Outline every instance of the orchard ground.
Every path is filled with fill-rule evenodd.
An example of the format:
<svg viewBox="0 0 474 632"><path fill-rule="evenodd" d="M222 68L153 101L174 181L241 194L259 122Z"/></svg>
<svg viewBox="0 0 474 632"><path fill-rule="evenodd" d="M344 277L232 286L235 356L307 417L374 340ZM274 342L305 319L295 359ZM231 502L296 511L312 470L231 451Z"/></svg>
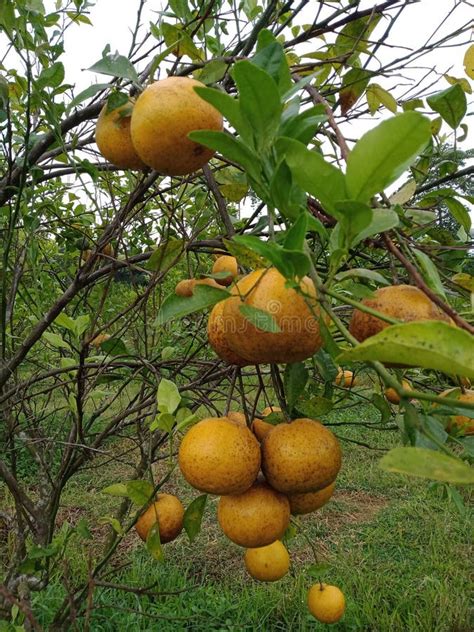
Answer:
<svg viewBox="0 0 474 632"><path fill-rule="evenodd" d="M322 580L340 586L346 595L347 609L344 618L330 629L402 632L467 632L472 629L469 617L470 518L468 510L460 511L442 495L442 488L430 487L425 482L383 472L377 465L383 450L399 444L399 430L374 430L358 425L334 425L333 429L342 440L344 459L334 500L315 513L298 518L305 535L299 532L288 543L292 564L290 574L275 584L260 584L248 576L243 565L243 550L226 539L216 523L217 497L209 497L201 532L191 545L184 531L176 541L165 546L165 563L154 562L134 531L128 534L115 555L112 573L106 579L112 584L123 584L145 588L153 584L159 594L156 598L142 597L104 587L97 588L90 623L93 632L120 630L206 630L317 630L325 627L312 618L306 607L306 590L321 576ZM89 556L100 549L99 542L106 538L110 527L97 524L102 516L113 514L121 500L100 492L107 485L131 477L131 467L99 457L77 476L66 489L58 516L58 525L65 521L75 525L80 518L87 518L94 540L86 541L74 536L68 545L67 554L70 576L86 575ZM378 424L380 414L370 405L354 405L322 417L328 423L349 422ZM47 630L51 614L59 607L65 594L64 587L55 581L37 599L35 609ZM176 471L163 490L179 495L186 506L197 495ZM315 573L313 553L307 539L314 544L322 570ZM168 470L164 459L154 466L155 478ZM124 439L119 451L123 453L129 440Z"/></svg>

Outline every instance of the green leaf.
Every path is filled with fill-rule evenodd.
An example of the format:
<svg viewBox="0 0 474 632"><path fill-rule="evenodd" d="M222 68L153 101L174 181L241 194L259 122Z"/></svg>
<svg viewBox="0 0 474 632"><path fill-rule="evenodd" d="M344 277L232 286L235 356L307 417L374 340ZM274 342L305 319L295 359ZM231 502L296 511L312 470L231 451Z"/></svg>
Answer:
<svg viewBox="0 0 474 632"><path fill-rule="evenodd" d="M430 120L418 113L413 111L403 113L383 122L363 136L356 144L350 154L347 162L346 181L349 197L363 202L368 202L372 196L391 184L412 164L431 138Z"/></svg>
<svg viewBox="0 0 474 632"><path fill-rule="evenodd" d="M307 230L308 218L308 213L303 211L287 233L284 243L284 248L297 251L302 251Z"/></svg>
<svg viewBox="0 0 474 632"><path fill-rule="evenodd" d="M56 318L54 321L55 324L61 327L63 327L67 329L72 332L74 332L75 328L75 321L65 313L61 312Z"/></svg>
<svg viewBox="0 0 474 632"><path fill-rule="evenodd" d="M216 131L205 131L199 130L188 133L188 138L195 142L199 143L219 152L225 157L241 165L250 177L259 182L260 178L260 160L256 154L246 146L243 142L227 133Z"/></svg>
<svg viewBox="0 0 474 632"><path fill-rule="evenodd" d="M250 306L251 305L241 304L239 309L243 316L259 330L272 333L279 333L281 330L272 314L264 310Z"/></svg>
<svg viewBox="0 0 474 632"><path fill-rule="evenodd" d="M233 240L223 239L224 245L230 254L237 258L237 259L242 266L252 269L256 269L268 266L268 262L265 258L258 255L250 248Z"/></svg>
<svg viewBox="0 0 474 632"><path fill-rule="evenodd" d="M284 375L284 389L289 410L291 411L294 407L298 399L303 392L307 383L309 375L304 363L301 362L286 364Z"/></svg>
<svg viewBox="0 0 474 632"><path fill-rule="evenodd" d="M344 237L344 244L347 249L359 242L358 236L362 231L367 229L370 225L373 218L373 213L371 208L366 204L356 201L344 200L336 203L335 206L340 217L340 229Z"/></svg>
<svg viewBox="0 0 474 632"><path fill-rule="evenodd" d="M102 492L113 496L128 497L128 493L126 484L121 483L117 483L108 486L102 490Z"/></svg>
<svg viewBox="0 0 474 632"><path fill-rule="evenodd" d="M369 225L358 234L352 241L352 247L358 243L369 237L386 231L398 225L400 220L398 215L395 211L387 209L372 209L372 219Z"/></svg>
<svg viewBox="0 0 474 632"><path fill-rule="evenodd" d="M184 528L190 541L193 542L199 533L201 528L203 515L207 500L207 494L203 494L192 501L185 511L183 520Z"/></svg>
<svg viewBox="0 0 474 632"><path fill-rule="evenodd" d="M228 65L225 61L220 60L212 60L205 65L201 70L193 72L193 76L197 79L203 83L207 85L216 83L222 79L227 71Z"/></svg>
<svg viewBox="0 0 474 632"><path fill-rule="evenodd" d="M442 481L458 485L467 485L474 484L474 469L461 460L429 449L416 447L396 447L389 451L380 461L380 467L386 471L410 475L433 480Z"/></svg>
<svg viewBox="0 0 474 632"><path fill-rule="evenodd" d="M257 66L243 59L235 64L233 70L233 76L239 89L240 111L254 131L255 147L259 149L269 146L279 125L282 108L277 84L269 74Z"/></svg>
<svg viewBox="0 0 474 632"><path fill-rule="evenodd" d="M353 361L377 361L439 370L448 374L454 374L474 378L474 336L461 329L440 321L420 321L389 326L379 333L369 338L355 348L346 351L338 358L338 362Z"/></svg>
<svg viewBox="0 0 474 632"><path fill-rule="evenodd" d="M117 53L113 54L106 54L98 61L91 66L88 70L98 73L131 80L132 81L137 83L139 82L139 78L133 66L127 58Z"/></svg>
<svg viewBox="0 0 474 632"><path fill-rule="evenodd" d="M193 89L199 96L212 105L218 110L244 139L251 139L251 128L246 120L241 115L239 100L220 90L212 88L198 86Z"/></svg>
<svg viewBox="0 0 474 632"><path fill-rule="evenodd" d="M251 62L264 70L273 78L277 85L282 95L292 87L292 83L291 75L284 49L282 45L268 29L262 29L258 35L257 52Z"/></svg>
<svg viewBox="0 0 474 632"><path fill-rule="evenodd" d="M192 297L178 297L174 293L167 297L161 306L157 317L155 321L155 326L159 327L177 318L181 318L188 315L212 306L231 295L228 291L204 285L199 285L195 287Z"/></svg>
<svg viewBox="0 0 474 632"><path fill-rule="evenodd" d="M78 339L84 332L88 328L90 321L90 315L86 314L77 317L74 321L74 333Z"/></svg>
<svg viewBox="0 0 474 632"><path fill-rule="evenodd" d="M111 516L103 516L98 519L98 524L107 524L111 526L115 532L119 535L123 535L124 531L119 521L115 518Z"/></svg>
<svg viewBox="0 0 474 632"><path fill-rule="evenodd" d="M372 72L362 68L353 68L344 75L340 92L341 112L344 116L352 108L364 92L373 74Z"/></svg>
<svg viewBox="0 0 474 632"><path fill-rule="evenodd" d="M43 338L51 345L56 348L63 348L71 351L71 347L67 342L62 339L62 337L57 334L50 332L43 333Z"/></svg>
<svg viewBox="0 0 474 632"><path fill-rule="evenodd" d="M61 62L55 62L50 66L49 66L42 71L36 82L37 87L41 89L46 87L53 88L57 88L63 83L65 75L64 67Z"/></svg>
<svg viewBox="0 0 474 632"><path fill-rule="evenodd" d="M157 430L162 430L167 433L170 433L176 421L175 416L167 412L163 412L156 415L149 427L151 433Z"/></svg>
<svg viewBox="0 0 474 632"><path fill-rule="evenodd" d="M172 414L176 411L181 401L181 396L177 387L172 381L162 378L159 384L157 394L157 398L158 410L161 412L166 412Z"/></svg>
<svg viewBox="0 0 474 632"><path fill-rule="evenodd" d="M335 209L335 201L347 199L346 188L344 174L337 168L328 162L319 154L306 148L302 143L288 138L279 138L277 142L277 149L282 152L296 182L307 192L319 200L327 211L339 218L340 216Z"/></svg>
<svg viewBox="0 0 474 632"><path fill-rule="evenodd" d="M121 339L112 337L100 343L100 347L106 354L114 356L125 355L130 355L125 344Z"/></svg>
<svg viewBox="0 0 474 632"><path fill-rule="evenodd" d="M138 505L142 506L149 502L152 496L154 491L154 487L149 481L141 480L131 480L126 483L127 493L127 497L134 503Z"/></svg>
<svg viewBox="0 0 474 632"><path fill-rule="evenodd" d="M183 251L185 247L184 241L171 237L159 245L157 249L153 252L145 266L146 269L155 271L156 272L168 269L172 264L180 255Z"/></svg>
<svg viewBox="0 0 474 632"><path fill-rule="evenodd" d="M374 83L369 85L367 88L366 95L367 100L371 114L375 113L381 103L394 114L397 110L397 102L393 96L379 85Z"/></svg>
<svg viewBox="0 0 474 632"><path fill-rule="evenodd" d="M458 83L449 88L432 96L427 98L428 105L441 116L452 129L457 129L467 111L467 101L466 96L462 88Z"/></svg>
<svg viewBox="0 0 474 632"><path fill-rule="evenodd" d="M346 279L356 277L361 277L375 282L382 285L389 285L390 283L387 279L377 272L372 270L360 268L353 268L351 269L340 272L335 275L335 279L338 281L343 281Z"/></svg>
<svg viewBox="0 0 474 632"><path fill-rule="evenodd" d="M164 556L160 538L159 525L156 521L151 527L148 532L146 542L146 549L156 561L163 562L164 560Z"/></svg>
<svg viewBox="0 0 474 632"><path fill-rule="evenodd" d="M425 253L415 248L413 251L418 261L423 272L423 276L429 287L437 294L446 300L446 295L440 276L435 264L433 262Z"/></svg>
<svg viewBox="0 0 474 632"><path fill-rule="evenodd" d="M131 115L132 111L132 106L129 102L129 97L126 93L115 90L109 94L107 99L106 112L108 114L121 107L129 104L127 108L125 108L120 112L120 116Z"/></svg>
<svg viewBox="0 0 474 632"><path fill-rule="evenodd" d="M110 87L110 83L95 83L91 86L90 86L78 94L71 102L68 106L67 110L69 111L84 101L93 97L100 92L104 90L108 90Z"/></svg>
<svg viewBox="0 0 474 632"><path fill-rule="evenodd" d="M162 349L161 354L161 359L165 361L171 359L176 353L176 348L171 346L167 346Z"/></svg>
<svg viewBox="0 0 474 632"><path fill-rule="evenodd" d="M300 414L311 419L317 419L322 415L329 413L333 409L334 405L331 399L319 396L317 396L307 399L299 398L295 405Z"/></svg>
<svg viewBox="0 0 474 632"><path fill-rule="evenodd" d="M461 225L468 234L470 233L472 224L470 214L467 208L460 202L455 198L447 197L444 201L454 219Z"/></svg>

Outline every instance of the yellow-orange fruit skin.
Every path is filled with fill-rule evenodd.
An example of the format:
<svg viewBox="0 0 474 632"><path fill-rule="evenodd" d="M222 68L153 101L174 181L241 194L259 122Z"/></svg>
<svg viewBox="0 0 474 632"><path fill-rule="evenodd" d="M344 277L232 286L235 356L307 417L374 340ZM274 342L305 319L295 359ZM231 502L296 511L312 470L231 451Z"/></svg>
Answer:
<svg viewBox="0 0 474 632"><path fill-rule="evenodd" d="M302 295L290 288L285 287L286 280L274 267L267 270L257 270L242 278L236 285L232 292L234 296L226 300L223 312L227 342L230 348L251 363L290 363L303 360L313 355L322 345L318 321L306 303ZM281 331L277 333L260 330L247 320L239 309L242 304L262 310L271 314ZM318 314L315 285L307 276L301 280L300 285L304 293L309 296L314 313ZM246 297L243 302L241 296Z"/></svg>
<svg viewBox="0 0 474 632"><path fill-rule="evenodd" d="M222 278L216 279L218 283L224 286L229 286L232 282L238 275L238 266L237 259L232 256L224 255L217 258L213 265L212 272L214 274L225 272L229 272L229 276Z"/></svg>
<svg viewBox="0 0 474 632"><path fill-rule="evenodd" d="M234 422L243 426L247 427L246 419L244 413L236 411L232 411L226 414L227 418Z"/></svg>
<svg viewBox="0 0 474 632"><path fill-rule="evenodd" d="M157 494L157 500L140 516L135 525L135 529L142 540L146 541L149 530L155 523L158 516L160 540L163 544L174 540L180 533L183 527L184 509L183 505L176 496L169 494Z"/></svg>
<svg viewBox="0 0 474 632"><path fill-rule="evenodd" d="M184 477L190 485L203 492L221 495L242 493L250 487L257 477L260 467L261 459L259 443L249 429L238 423L225 418L206 418L190 428L182 440L179 450L179 466Z"/></svg>
<svg viewBox="0 0 474 632"><path fill-rule="evenodd" d="M354 376L352 371L346 370L342 371L341 369L335 379L335 385L340 386L347 388L357 385L357 380Z"/></svg>
<svg viewBox="0 0 474 632"><path fill-rule="evenodd" d="M264 438L262 444L262 470L266 478L272 487L286 494L300 493L317 491L326 487L335 481L341 465L342 456L339 442L332 432L317 421L305 418L292 421L288 424L284 423L276 425Z"/></svg>
<svg viewBox="0 0 474 632"><path fill-rule="evenodd" d="M401 399L397 392L396 392L394 388L390 387L384 390L384 394L387 400L392 404L397 405L400 403ZM411 390L411 384L406 380L402 380L402 385L405 390Z"/></svg>
<svg viewBox="0 0 474 632"><path fill-rule="evenodd" d="M328 486L318 491L314 492L299 493L293 494L288 494L288 498L290 503L290 510L293 515L306 514L310 513L324 506L330 499L333 495L335 488L335 481Z"/></svg>
<svg viewBox="0 0 474 632"><path fill-rule="evenodd" d="M132 113L131 128L132 142L138 154L144 163L164 175L176 176L190 174L205 165L215 152L190 140L187 134L197 130L222 130L223 124L222 115L211 105L198 96L193 88L204 85L198 81L185 77L170 77L156 82L146 88L138 98Z"/></svg>
<svg viewBox="0 0 474 632"><path fill-rule="evenodd" d="M223 316L224 304L226 301L221 301L214 306L209 316L207 328L208 340L210 345L219 357L230 364L241 366L245 366L249 363L241 357L228 346L225 325Z"/></svg>
<svg viewBox="0 0 474 632"><path fill-rule="evenodd" d="M290 564L290 557L286 548L280 540L276 541L264 547L252 548L247 549L244 556L244 562L247 570L252 577L257 580L266 582L277 581L283 577L288 572Z"/></svg>
<svg viewBox="0 0 474 632"><path fill-rule="evenodd" d="M338 587L319 583L312 586L309 590L307 596L307 602L308 608L312 615L319 621L323 623L330 624L335 623L341 619L345 611L345 598L343 593Z"/></svg>
<svg viewBox="0 0 474 632"><path fill-rule="evenodd" d="M252 421L252 430L257 438L260 442L263 440L267 433L271 431L274 427L274 425L264 421L257 418Z"/></svg>
<svg viewBox="0 0 474 632"><path fill-rule="evenodd" d="M262 416L267 416L273 413L281 413L282 411L280 407L274 406L267 406L269 407L265 407L262 411Z"/></svg>
<svg viewBox="0 0 474 632"><path fill-rule="evenodd" d="M241 494L222 496L219 501L217 514L219 523L225 535L236 544L248 548L252 548L265 546L281 538L288 527L290 516L290 509L289 502L286 496L271 488L267 483L257 481L246 491Z"/></svg>
<svg viewBox="0 0 474 632"><path fill-rule="evenodd" d="M191 297L193 294L193 292L196 281L195 279L183 279L176 285L175 290L175 295L182 297Z"/></svg>
<svg viewBox="0 0 474 632"><path fill-rule="evenodd" d="M90 344L96 348L100 347L101 344L111 338L110 334L105 333L101 333L91 340Z"/></svg>
<svg viewBox="0 0 474 632"><path fill-rule="evenodd" d="M382 288L375 291L373 296L363 300L362 304L386 315L404 322L428 320L438 320L451 323L451 319L418 288L408 285L395 285ZM355 309L350 322L349 331L360 343L385 329L390 324L370 314Z"/></svg>
<svg viewBox="0 0 474 632"><path fill-rule="evenodd" d="M108 113L107 112L107 105L104 105L99 115L96 126L95 137L96 143L100 152L104 158L116 166L125 169L144 169L145 165L138 155L133 145L130 131L131 119L131 115L125 116L121 116L122 111L131 109L132 104L128 103Z"/></svg>
<svg viewBox="0 0 474 632"><path fill-rule="evenodd" d="M470 418L465 415L453 415L449 420L448 429L452 429L454 425L457 429L462 429L465 435L474 435L474 418ZM457 401L462 401L472 403L474 404L474 390L466 390L463 394L460 388L455 388L453 389L449 389L441 393L439 397L445 397L448 399L453 399Z"/></svg>

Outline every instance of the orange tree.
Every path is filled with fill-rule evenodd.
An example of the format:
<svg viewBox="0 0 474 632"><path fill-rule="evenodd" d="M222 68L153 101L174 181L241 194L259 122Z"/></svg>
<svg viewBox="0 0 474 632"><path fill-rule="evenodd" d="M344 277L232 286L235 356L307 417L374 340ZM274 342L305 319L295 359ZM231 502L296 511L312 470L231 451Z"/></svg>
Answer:
<svg viewBox="0 0 474 632"><path fill-rule="evenodd" d="M6 0L1 4L0 35L6 52L0 67L0 178L1 296L0 302L1 522L9 534L8 558L3 567L0 603L7 620L15 609L27 627L40 629L31 601L31 592L44 590L53 577L64 575L69 593L52 624L63 628L86 611L117 547L174 468L174 443L202 410L219 417L238 405L249 424L264 406L277 404L281 410L266 419L271 425L296 417L323 418L329 410L368 399L381 415L373 430L397 420L402 444L383 457L381 467L450 484L472 484L470 431L474 407L467 391L474 374L471 235L469 167L458 147L468 134L464 119L473 76L473 50L466 25L432 38L415 50L398 49L391 36L398 22L413 9L405 1L388 0L363 9L358 2L258 2L171 0L147 19L148 2L140 1L128 53L111 52L109 45L89 71L109 78L79 93L65 81L64 44L68 28L93 29L87 0L68 1ZM234 365L215 357L206 340L206 310L234 295L234 311L254 338L274 342L283 333L277 304L253 302L215 284L198 284L191 296L175 296L173 286L184 277L229 279L225 271L212 272L212 253L235 255L242 272L270 268L306 307L318 328L318 340L307 354L256 356L234 339L233 350L248 355ZM115 515L106 517L111 533L84 576L72 581L67 571L67 543L72 536L85 539L91 535L85 523L57 528L56 517L65 485L93 462L102 468L124 453L132 453L134 476L107 489L123 499ZM134 130L133 103L148 86L167 77L196 79L186 98L163 97L172 107L168 125ZM100 112L108 124L98 142L105 156L116 132L132 132L133 171L104 161L95 144L95 125ZM454 45L466 75L441 77L434 68L424 76L410 74L421 56ZM190 148L199 159L181 172L151 158L140 142L157 144L149 150L178 162ZM184 515L190 538L198 531L205 498L200 496ZM150 464L171 453L170 471L157 481ZM213 112L213 126L193 122L194 103ZM163 147L159 144L176 118L181 142ZM147 544L157 559L163 554L155 532ZM399 409L391 409L381 391L390 387ZM367 133L357 132L369 115L374 119ZM356 374L336 381L340 366ZM440 395L449 385L456 388L450 401ZM157 101L144 107L152 118ZM365 388L357 388L358 373Z"/></svg>

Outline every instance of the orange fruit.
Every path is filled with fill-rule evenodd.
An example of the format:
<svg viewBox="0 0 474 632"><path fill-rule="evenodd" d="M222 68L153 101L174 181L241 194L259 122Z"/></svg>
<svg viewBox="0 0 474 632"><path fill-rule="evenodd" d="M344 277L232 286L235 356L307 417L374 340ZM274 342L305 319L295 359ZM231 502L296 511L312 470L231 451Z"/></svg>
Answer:
<svg viewBox="0 0 474 632"><path fill-rule="evenodd" d="M400 397L393 387L389 387L384 390L384 394L387 400L394 405L398 405L400 402ZM405 390L411 390L411 384L407 380L403 379L401 383Z"/></svg>
<svg viewBox="0 0 474 632"><path fill-rule="evenodd" d="M322 489L314 492L308 492L302 493L288 494L288 498L290 503L290 509L292 514L297 515L310 513L322 507L329 501L333 494L335 489L335 482Z"/></svg>
<svg viewBox="0 0 474 632"><path fill-rule="evenodd" d="M184 509L183 505L177 497L170 494L163 493L157 495L156 501L150 505L146 511L140 516L135 525L135 529L142 540L146 541L148 533L152 526L158 521L160 537L161 543L166 543L175 539L180 533L183 527Z"/></svg>
<svg viewBox="0 0 474 632"><path fill-rule="evenodd" d="M345 610L345 598L343 593L338 587L321 583L312 586L309 590L307 596L307 601L308 607L312 615L320 622L328 624L335 623L341 619Z"/></svg>
<svg viewBox="0 0 474 632"><path fill-rule="evenodd" d="M246 427L247 427L246 418L244 413L235 411L232 411L226 414L227 418L234 422Z"/></svg>
<svg viewBox="0 0 474 632"><path fill-rule="evenodd" d="M225 327L225 322L223 316L224 304L228 299L217 303L213 308L208 319L207 332L209 344L220 358L229 363L239 366L244 366L248 364L239 354L231 349L228 344Z"/></svg>
<svg viewBox="0 0 474 632"><path fill-rule="evenodd" d="M95 347L99 348L101 344L111 338L110 334L104 333L100 333L102 334L99 334L91 340L90 344Z"/></svg>
<svg viewBox="0 0 474 632"><path fill-rule="evenodd" d="M474 418L471 418L465 415L459 414L461 415L454 415L449 418L448 430L452 429L454 426L463 431L465 435L474 435ZM458 401L468 402L474 404L474 390L467 390L463 393L460 388L453 388L445 391L440 394L440 397L444 397Z"/></svg>
<svg viewBox="0 0 474 632"><path fill-rule="evenodd" d="M260 581L276 581L282 578L288 572L290 564L290 558L287 549L280 540L276 541L263 547L253 548L247 549L244 556L245 565L247 570L252 577Z"/></svg>
<svg viewBox="0 0 474 632"><path fill-rule="evenodd" d="M356 385L357 381L354 377L353 372L349 370L340 370L335 379L335 385L344 387L348 388Z"/></svg>
<svg viewBox="0 0 474 632"><path fill-rule="evenodd" d="M193 295L193 291L196 280L194 279L183 279L176 285L175 290L175 295L182 297L189 297Z"/></svg>
<svg viewBox="0 0 474 632"><path fill-rule="evenodd" d="M259 441L262 441L264 437L269 431L273 429L274 425L263 420L257 418L252 421L252 430L256 436ZM273 406L269 406L264 408L261 415L265 417L273 413L277 413L282 412L280 407Z"/></svg>
<svg viewBox="0 0 474 632"><path fill-rule="evenodd" d="M187 77L170 77L152 83L139 96L133 110L131 122L131 135L133 144L137 153L146 165L165 175L177 176L192 173L206 164L215 152L190 140L187 135L194 130L223 130L223 116L211 105L198 96L194 90L195 86L204 86L200 82Z"/></svg>
<svg viewBox="0 0 474 632"><path fill-rule="evenodd" d="M289 502L286 496L271 488L267 483L257 481L247 490L240 494L221 496L218 505L218 522L226 536L236 544L249 548L265 546L281 538L285 532L290 520L290 509Z"/></svg>
<svg viewBox="0 0 474 632"><path fill-rule="evenodd" d="M238 265L236 257L224 255L217 258L213 265L212 269L212 273L216 274L224 272L229 272L229 275L226 277L217 279L218 283L225 286L229 286L232 282L238 275Z"/></svg>
<svg viewBox="0 0 474 632"><path fill-rule="evenodd" d="M100 152L104 158L116 166L125 169L143 169L145 165L138 155L132 143L130 131L131 115L133 104L131 101L107 113L107 104L103 107L99 115L96 126L95 137L96 143Z"/></svg>
<svg viewBox="0 0 474 632"><path fill-rule="evenodd" d="M451 323L451 319L418 288L408 285L396 285L381 288L375 291L373 296L363 300L362 304L388 316L395 318L403 322L430 320L438 320ZM390 324L370 314L355 309L350 322L349 331L360 343L384 329Z"/></svg>
<svg viewBox="0 0 474 632"><path fill-rule="evenodd" d="M293 289L286 287L286 279L274 268L256 270L238 281L232 292L234 296L226 300L223 310L223 317L227 343L230 349L250 363L290 363L303 360L313 355L322 345L318 317L319 312L314 284L307 276L300 281L301 290L310 298L311 310L302 295ZM261 310L270 314L280 329L276 334L258 328L245 318L240 309L243 304Z"/></svg>
<svg viewBox="0 0 474 632"><path fill-rule="evenodd" d="M338 441L332 432L319 422L311 419L304 418L276 425L264 438L262 444L262 470L266 478L272 487L284 493L289 494L318 491L330 485L336 478L341 466L341 449Z"/></svg>
<svg viewBox="0 0 474 632"><path fill-rule="evenodd" d="M269 407L265 407L262 412L262 416L266 417L267 416L273 413L281 413L282 411L283 410L279 407L275 406L267 406Z"/></svg>
<svg viewBox="0 0 474 632"><path fill-rule="evenodd" d="M250 487L257 477L260 467L261 458L259 443L247 427L224 418L207 418L197 423L188 430L181 443L179 450L179 466L184 477L192 486L201 491L213 494L235 494L244 492Z"/></svg>

